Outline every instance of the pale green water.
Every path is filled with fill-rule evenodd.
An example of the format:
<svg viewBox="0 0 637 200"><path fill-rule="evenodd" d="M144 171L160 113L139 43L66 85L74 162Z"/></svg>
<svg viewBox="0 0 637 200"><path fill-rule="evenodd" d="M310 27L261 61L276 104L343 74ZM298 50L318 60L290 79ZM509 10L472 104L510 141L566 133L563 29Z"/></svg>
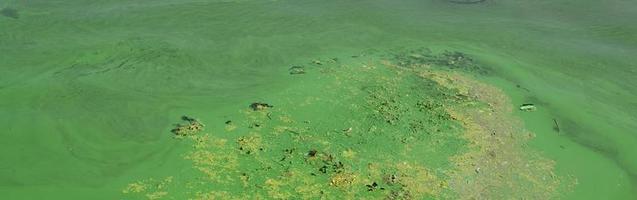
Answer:
<svg viewBox="0 0 637 200"><path fill-rule="evenodd" d="M495 69L495 75L483 78L505 90L512 98L515 105L529 102L538 104L539 112L518 113L529 129L537 134L531 146L557 162L557 174L576 176L578 184L572 192L566 194L566 199L637 199L637 155L635 130L637 126L637 57L637 2L616 0L606 1L488 1L482 4L458 5L439 0L415 1L105 1L1 1L0 6L15 8L19 14L18 18L0 16L0 123L3 127L0 157L0 196L10 199L120 198L121 187L134 180L157 176L162 177L189 167L180 157L185 148L168 133L178 115L190 114L212 124L239 117L238 111L254 101L294 101L282 91L312 86L311 82L291 78L286 71L291 66L318 58L347 57L374 49L384 52L395 49L425 47L463 51ZM561 130L559 134L552 130L553 118L558 120ZM306 115L321 118L330 114L317 112Z"/></svg>

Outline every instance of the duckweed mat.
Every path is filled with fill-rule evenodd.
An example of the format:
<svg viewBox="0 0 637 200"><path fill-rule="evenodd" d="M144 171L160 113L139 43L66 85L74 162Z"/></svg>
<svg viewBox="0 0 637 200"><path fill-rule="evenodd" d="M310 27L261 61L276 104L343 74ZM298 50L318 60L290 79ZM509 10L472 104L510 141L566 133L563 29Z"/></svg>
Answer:
<svg viewBox="0 0 637 200"><path fill-rule="evenodd" d="M303 97L284 99L277 104L254 103L241 110L241 117L218 123L214 130L188 129L188 135L176 131L193 125L177 124L174 138L191 147L183 157L192 164L191 170L159 177L153 177L131 183L123 189L123 193L139 199L410 199L549 199L558 197L575 185L572 178L556 176L553 163L525 145L535 135L526 130L513 114L508 97L499 89L476 80L471 74L484 74L485 70L464 53L447 51L437 54L421 50L382 55L369 54L349 59L319 59L303 64L304 74L292 73L304 87L291 88L283 94ZM324 117L315 117L306 113L324 113ZM198 120L184 117L191 124ZM304 85L304 80L311 80L312 85Z"/></svg>

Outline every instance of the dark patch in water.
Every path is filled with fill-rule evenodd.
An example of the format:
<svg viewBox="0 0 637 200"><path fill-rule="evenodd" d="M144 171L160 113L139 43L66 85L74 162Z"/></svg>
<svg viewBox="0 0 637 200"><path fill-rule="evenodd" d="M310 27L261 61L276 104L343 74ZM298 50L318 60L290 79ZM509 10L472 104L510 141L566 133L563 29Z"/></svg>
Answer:
<svg viewBox="0 0 637 200"><path fill-rule="evenodd" d="M19 15L18 10L11 8L4 8L0 10L0 15L10 18L17 19L19 18Z"/></svg>
<svg viewBox="0 0 637 200"><path fill-rule="evenodd" d="M390 55L390 59L393 59L400 67L415 67L430 66L452 70L460 70L480 75L488 75L492 73L492 70L488 67L480 64L472 57L462 52L454 51L446 51L438 53L433 53L429 48L420 48L401 52L396 54Z"/></svg>
<svg viewBox="0 0 637 200"><path fill-rule="evenodd" d="M559 124L557 120L558 119L553 118L554 126L553 125L553 130L557 132L558 133L560 133L560 129Z"/></svg>
<svg viewBox="0 0 637 200"><path fill-rule="evenodd" d="M527 88L526 87L519 85L521 84L516 84L516 87L523 90L527 92L532 92Z"/></svg>

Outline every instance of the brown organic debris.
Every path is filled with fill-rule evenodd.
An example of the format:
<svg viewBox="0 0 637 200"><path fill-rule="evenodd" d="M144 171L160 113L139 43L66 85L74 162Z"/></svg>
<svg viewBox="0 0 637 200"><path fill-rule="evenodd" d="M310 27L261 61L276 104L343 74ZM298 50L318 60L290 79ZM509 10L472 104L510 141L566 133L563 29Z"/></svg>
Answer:
<svg viewBox="0 0 637 200"><path fill-rule="evenodd" d="M186 136L195 134L203 130L204 126L204 125L194 118L186 116L182 116L182 120L188 123L184 124L178 124L174 125L177 126L171 130L171 132L178 136Z"/></svg>

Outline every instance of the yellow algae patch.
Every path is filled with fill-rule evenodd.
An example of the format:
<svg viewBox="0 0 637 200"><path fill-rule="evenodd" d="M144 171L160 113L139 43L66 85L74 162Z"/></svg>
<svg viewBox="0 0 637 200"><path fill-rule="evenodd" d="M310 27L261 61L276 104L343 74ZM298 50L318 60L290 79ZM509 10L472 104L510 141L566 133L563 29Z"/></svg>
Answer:
<svg viewBox="0 0 637 200"><path fill-rule="evenodd" d="M523 128L522 124L513 117L508 97L501 91L494 87L471 79L458 73L425 72L420 74L424 77L431 77L442 85L451 88L457 89L477 101L485 103L486 107L476 107L460 106L447 109L451 116L460 122L465 130L463 136L469 143L469 151L451 158L452 162L456 164L456 171L449 173L451 189L457 193L461 199L482 199L493 198L497 199L510 198L548 199L553 198L560 183L560 179L553 174L554 166L554 161L543 158L536 152L523 147L523 144L534 136Z"/></svg>
<svg viewBox="0 0 637 200"><path fill-rule="evenodd" d="M279 115L279 119L281 122L288 123L293 123L294 121L290 116L286 115L281 115L280 117Z"/></svg>
<svg viewBox="0 0 637 200"><path fill-rule="evenodd" d="M304 182L295 188L295 190L298 195L301 199L314 199L320 197L322 194L323 185L314 183L308 181L304 181Z"/></svg>
<svg viewBox="0 0 637 200"><path fill-rule="evenodd" d="M274 128L274 129L273 133L277 135L282 134L280 133L285 133L287 131L291 129L291 127L285 126L277 126L275 127Z"/></svg>
<svg viewBox="0 0 637 200"><path fill-rule="evenodd" d="M156 192L151 193L147 194L146 193L146 197L150 200L155 200L160 199L165 196L168 195L168 192L162 191L158 191Z"/></svg>
<svg viewBox="0 0 637 200"><path fill-rule="evenodd" d="M135 182L128 185L121 193L128 194L138 194L143 195L146 199L153 200L160 199L165 196L169 193L165 191L172 182L174 177L167 177L166 179L160 180L149 179Z"/></svg>
<svg viewBox="0 0 637 200"><path fill-rule="evenodd" d="M142 181L136 181L138 182L130 183L122 192L126 194L129 193L138 193L145 192L147 188L147 185Z"/></svg>
<svg viewBox="0 0 637 200"><path fill-rule="evenodd" d="M348 149L342 152L342 156L345 158L350 159L350 160L355 158L357 153L351 149Z"/></svg>
<svg viewBox="0 0 637 200"><path fill-rule="evenodd" d="M397 182L403 186L405 191L409 192L410 196L414 197L416 199L421 199L428 196L435 196L440 194L447 187L447 183L439 178L435 175L428 169L426 167L407 162L397 163L395 167L397 170L398 174L394 181Z"/></svg>
<svg viewBox="0 0 637 200"><path fill-rule="evenodd" d="M508 96L499 89L471 78L458 72L443 72L432 70L418 70L418 75L423 78L432 80L444 87L457 90L459 94L467 96L482 103L488 104L490 109L498 109L490 112L499 112L510 113L512 109Z"/></svg>
<svg viewBox="0 0 637 200"><path fill-rule="evenodd" d="M238 138L237 142L239 147L239 150L246 154L258 153L258 152L263 150L263 146L261 136L253 133L247 136L243 136Z"/></svg>
<svg viewBox="0 0 637 200"><path fill-rule="evenodd" d="M315 178L317 177L309 176L298 169L291 169L273 178L269 178L264 182L263 187L270 199L318 199L330 194L326 187L328 187L328 184L322 183Z"/></svg>
<svg viewBox="0 0 637 200"><path fill-rule="evenodd" d="M246 199L250 196L245 195L241 196L234 195L229 192L225 191L209 191L204 193L202 192L198 192L195 197L194 200L241 200ZM258 198L258 196L254 194L253 195L251 199L264 199L262 198Z"/></svg>
<svg viewBox="0 0 637 200"><path fill-rule="evenodd" d="M220 182L227 182L235 180L227 173L235 171L238 166L238 156L234 153L227 153L231 152L226 145L227 141L228 140L215 138L208 135L201 136L196 136L190 137L195 141L193 145L194 151L188 153L185 157L188 160L192 160L194 168L206 175L207 178L213 181Z"/></svg>
<svg viewBox="0 0 637 200"><path fill-rule="evenodd" d="M289 199L292 195L290 192L282 190L282 187L286 185L283 181L274 179L267 179L264 184L267 192L270 197L276 199Z"/></svg>
<svg viewBox="0 0 637 200"><path fill-rule="evenodd" d="M224 126L225 131L230 132L235 130L236 128L237 130L237 125L236 125L232 123L228 123L230 124L226 124L225 128Z"/></svg>
<svg viewBox="0 0 637 200"><path fill-rule="evenodd" d="M357 181L357 177L358 176L353 173L347 172L340 172L335 174L330 177L330 185L336 187L340 188L347 189L351 188Z"/></svg>

